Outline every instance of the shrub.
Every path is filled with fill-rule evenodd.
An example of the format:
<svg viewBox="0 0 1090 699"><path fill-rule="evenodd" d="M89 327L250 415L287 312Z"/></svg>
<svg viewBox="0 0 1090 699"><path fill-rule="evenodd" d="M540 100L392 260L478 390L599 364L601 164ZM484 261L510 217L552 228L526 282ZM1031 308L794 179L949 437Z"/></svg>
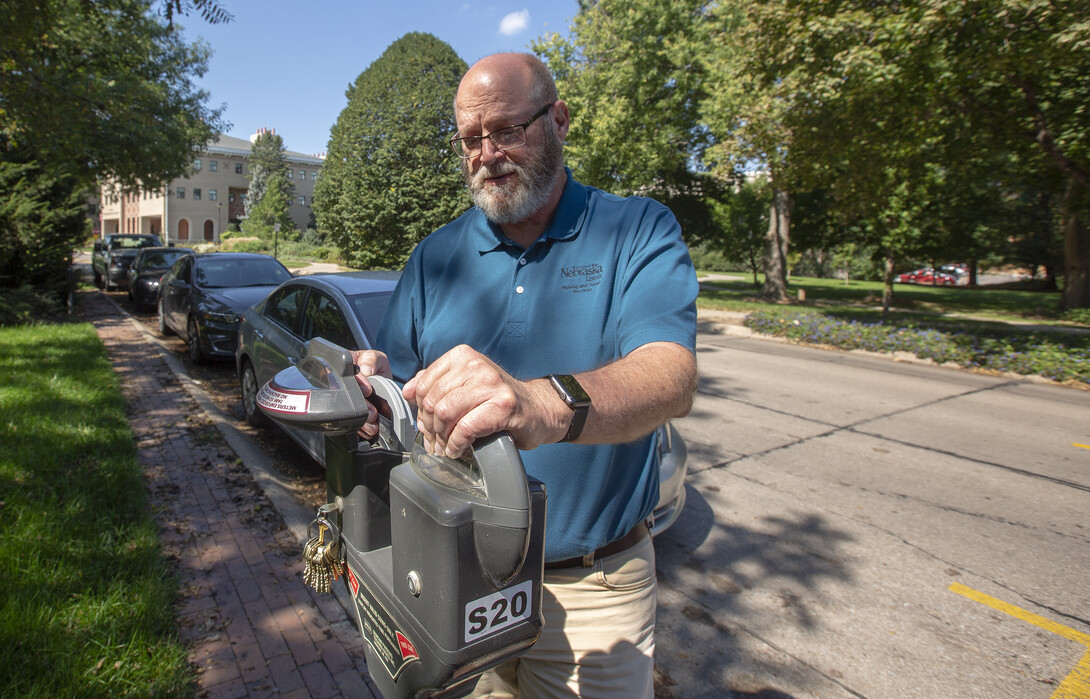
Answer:
<svg viewBox="0 0 1090 699"><path fill-rule="evenodd" d="M0 289L0 327L33 324L42 322L53 321L65 314L64 302L52 293L25 285L14 289Z"/></svg>
<svg viewBox="0 0 1090 699"><path fill-rule="evenodd" d="M1077 309L1070 309L1063 312L1059 317L1063 320L1084 325L1090 326L1090 308L1081 308Z"/></svg>
<svg viewBox="0 0 1090 699"><path fill-rule="evenodd" d="M226 242L230 243L222 246L223 251L262 253L267 253L270 249L268 242L257 238L236 238Z"/></svg>

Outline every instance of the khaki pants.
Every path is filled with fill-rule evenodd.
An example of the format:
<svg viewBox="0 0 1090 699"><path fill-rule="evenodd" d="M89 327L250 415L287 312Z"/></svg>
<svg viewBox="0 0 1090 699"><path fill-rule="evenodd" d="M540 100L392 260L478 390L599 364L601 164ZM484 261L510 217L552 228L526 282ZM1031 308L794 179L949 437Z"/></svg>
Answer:
<svg viewBox="0 0 1090 699"><path fill-rule="evenodd" d="M554 697L571 697L633 699L653 697L654 635L656 604L655 556L651 538L647 537L630 549L595 562L594 567L546 570L542 607L544 626L539 639L527 653L482 675L472 696L477 697L544 699Z"/></svg>

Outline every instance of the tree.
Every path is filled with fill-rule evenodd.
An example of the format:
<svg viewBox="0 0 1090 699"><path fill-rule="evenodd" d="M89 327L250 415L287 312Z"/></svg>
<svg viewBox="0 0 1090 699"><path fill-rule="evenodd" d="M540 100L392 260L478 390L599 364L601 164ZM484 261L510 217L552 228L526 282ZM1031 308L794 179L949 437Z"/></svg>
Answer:
<svg viewBox="0 0 1090 699"><path fill-rule="evenodd" d="M730 261L743 263L752 275L755 287L760 285L758 274L763 271L763 252L765 245L765 233L768 227L769 201L771 193L766 178L758 176L744 179L729 194L714 203L714 212L719 221L717 237L702 238Z"/></svg>
<svg viewBox="0 0 1090 699"><path fill-rule="evenodd" d="M704 79L698 54L704 50L705 0L601 0L583 2L570 30L570 39L551 32L530 46L547 64L555 77L560 97L566 101L572 114L572 126L565 143L566 160L580 181L620 195L647 194L666 200L693 190L692 172L706 143L706 131L698 127L697 107L703 96Z"/></svg>
<svg viewBox="0 0 1090 699"><path fill-rule="evenodd" d="M255 204L247 203L247 215L241 226L243 234L253 236L266 240L273 240L277 238L281 240L293 239L298 236L298 232L289 212L290 196L283 174L275 173L267 181L267 189L263 197Z"/></svg>
<svg viewBox="0 0 1090 699"><path fill-rule="evenodd" d="M139 0L46 0L36 3L0 0L0 16L5 17L5 39L0 45L0 132L9 148L26 148L43 166L61 169L86 180L95 177L117 181L123 186L160 187L190 166L194 150L202 148L223 126L220 109L209 109L205 104L208 95L191 82L207 69L208 48L202 44L186 44L177 30L171 28L151 14L148 4Z"/></svg>
<svg viewBox="0 0 1090 699"><path fill-rule="evenodd" d="M457 86L467 67L450 46L429 34L409 33L397 40L350 85L346 93L348 103L331 131L327 157L315 189L314 209L319 227L341 249L350 264L360 267L401 268L418 241L465 210L470 205L459 163L446 140L457 131L452 108Z"/></svg>
<svg viewBox="0 0 1090 699"><path fill-rule="evenodd" d="M75 242L85 239L87 235L86 196L88 192L73 175L52 172L25 154L8 149L0 160L0 290L26 286L59 294L64 289L69 256Z"/></svg>
<svg viewBox="0 0 1090 699"><path fill-rule="evenodd" d="M191 8L197 10L204 19L210 24L228 23L233 19L232 15L224 10L213 0L163 0L164 10L168 23L172 25L174 14L188 15Z"/></svg>
<svg viewBox="0 0 1090 699"><path fill-rule="evenodd" d="M121 186L154 189L186 171L191 164L193 151L201 148L223 127L219 110L206 107L207 95L191 82L206 70L208 51L202 44L187 45L178 32L153 15L148 4L139 0L45 0L36 3L0 0L0 14L5 20L4 40L0 44L0 201L5 202L0 217L0 286L9 287L30 283L52 285L64 276L70 252L87 234L72 216L95 178L115 181Z"/></svg>
<svg viewBox="0 0 1090 699"><path fill-rule="evenodd" d="M295 227L288 213L288 208L294 195L294 187L287 177L289 170L285 155L285 149L282 137L269 130L262 130L252 145L246 198L247 216L252 216L252 212L262 208L263 223L257 224L263 232L267 222L270 227L273 222L279 222L291 229ZM276 192L275 203L262 207L264 201L272 192ZM242 228L249 235L259 235L257 229L253 229L244 222Z"/></svg>
<svg viewBox="0 0 1090 699"><path fill-rule="evenodd" d="M787 254L789 249L791 213L794 205L791 191L805 181L805 173L797 168L791 156L797 133L790 122L805 90L797 77L771 61L769 39L780 35L779 31L769 26L750 3L740 0L720 0L709 13L710 31L703 57L707 96L699 105L700 118L712 136L712 142L704 154L704 163L721 178L730 179L756 168L767 174L771 192L764 260L765 278L760 295L765 299L778 302L787 301Z"/></svg>
<svg viewBox="0 0 1090 699"><path fill-rule="evenodd" d="M978 0L971 2L932 0L927 4L926 26L930 39L940 41L955 80L947 82L947 93L970 107L969 115L981 133L994 138L994 148L1014 152L1024 143L1032 143L1052 166L1056 184L1049 196L1060 203L1064 250L1064 281L1060 309L1090 308L1090 124L1085 110L1090 101L1090 3L1086 0Z"/></svg>
<svg viewBox="0 0 1090 699"><path fill-rule="evenodd" d="M896 255L920 249L920 245L956 250L952 236L961 235L971 250L973 225L954 232L946 225L958 219L941 200L956 197L976 207L995 208L1009 192L1007 185L1037 168L1024 155L1027 141L1041 150L1061 177L1048 199L1061 202L1065 247L1064 307L1090 306L1090 124L1083 115L1090 96L1090 25L1085 21L1090 3L1043 0L921 0L903 3L830 3L819 0L772 0L745 3L721 0L715 16L730 20L745 17L728 41L731 51L709 52L732 80L757 82L737 102L718 96L708 102L722 113L741 103L740 120L725 132L735 136L773 123L780 131L771 138L749 140L778 148L770 168L776 181L775 162L787 167L785 180L797 187L824 186L845 218L863 218L887 255L887 289Z"/></svg>

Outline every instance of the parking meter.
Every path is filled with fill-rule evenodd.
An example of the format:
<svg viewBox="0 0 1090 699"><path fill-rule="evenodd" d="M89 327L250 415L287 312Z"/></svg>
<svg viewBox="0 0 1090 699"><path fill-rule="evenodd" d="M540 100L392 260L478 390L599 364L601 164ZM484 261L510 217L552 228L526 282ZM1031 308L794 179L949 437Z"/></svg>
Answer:
<svg viewBox="0 0 1090 699"><path fill-rule="evenodd" d="M546 495L544 484L527 477L519 453L506 432L476 441L467 457L456 460L428 454L416 431L414 413L395 383L380 376L368 379L374 389L373 401L381 405L380 434L373 445L356 434L367 418L367 401L354 376L357 370L348 351L318 337L309 342L306 355L297 365L279 372L259 393L258 404L267 415L292 427L325 432L328 504L319 510L321 526L329 528L337 558L352 598L371 676L385 697L459 697L471 692L480 673L525 652L540 634Z"/></svg>

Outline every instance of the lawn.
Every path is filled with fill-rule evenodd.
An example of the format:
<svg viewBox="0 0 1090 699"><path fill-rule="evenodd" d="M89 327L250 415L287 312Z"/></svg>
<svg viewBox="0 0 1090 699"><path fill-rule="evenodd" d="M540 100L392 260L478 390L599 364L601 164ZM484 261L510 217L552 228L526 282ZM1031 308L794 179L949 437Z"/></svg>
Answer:
<svg viewBox="0 0 1090 699"><path fill-rule="evenodd" d="M1031 289L1032 283L1019 282L1011 284L973 287L946 287L903 284L894 284L892 315L919 316L952 319L967 316L980 319L1062 325L1078 325L1058 319L1055 309L1059 299L1059 292L1047 292ZM805 295L805 301L794 305L820 309L824 312L851 314L858 316L881 315L882 283L856 280L847 285L843 280L793 277L789 285L789 295L796 301L800 289ZM731 280L710 279L702 283L701 303L702 307L749 311L767 308L768 304L755 300L757 290L750 276L732 275L742 278ZM702 279L708 277L708 273L699 273Z"/></svg>
<svg viewBox="0 0 1090 699"><path fill-rule="evenodd" d="M195 686L184 648L177 639L174 604L178 586L160 552L156 525L148 511L143 481L124 404L111 364L92 326L83 323L0 327L0 509L0 685L8 697L192 697Z"/></svg>
<svg viewBox="0 0 1090 699"><path fill-rule="evenodd" d="M752 280L705 279L697 305L704 308L747 312L746 325L759 332L784 337L792 341L849 350L860 349L878 352L906 352L941 363L952 363L967 369L1033 375L1080 387L1090 387L1090 324L1060 317L1054 312L1059 294L1023 288L982 287L978 288L896 285L890 313L881 312L881 283L822 279L794 278L790 287L793 304L774 305L758 301ZM1085 322L1089 314L1082 312L1069 316Z"/></svg>

